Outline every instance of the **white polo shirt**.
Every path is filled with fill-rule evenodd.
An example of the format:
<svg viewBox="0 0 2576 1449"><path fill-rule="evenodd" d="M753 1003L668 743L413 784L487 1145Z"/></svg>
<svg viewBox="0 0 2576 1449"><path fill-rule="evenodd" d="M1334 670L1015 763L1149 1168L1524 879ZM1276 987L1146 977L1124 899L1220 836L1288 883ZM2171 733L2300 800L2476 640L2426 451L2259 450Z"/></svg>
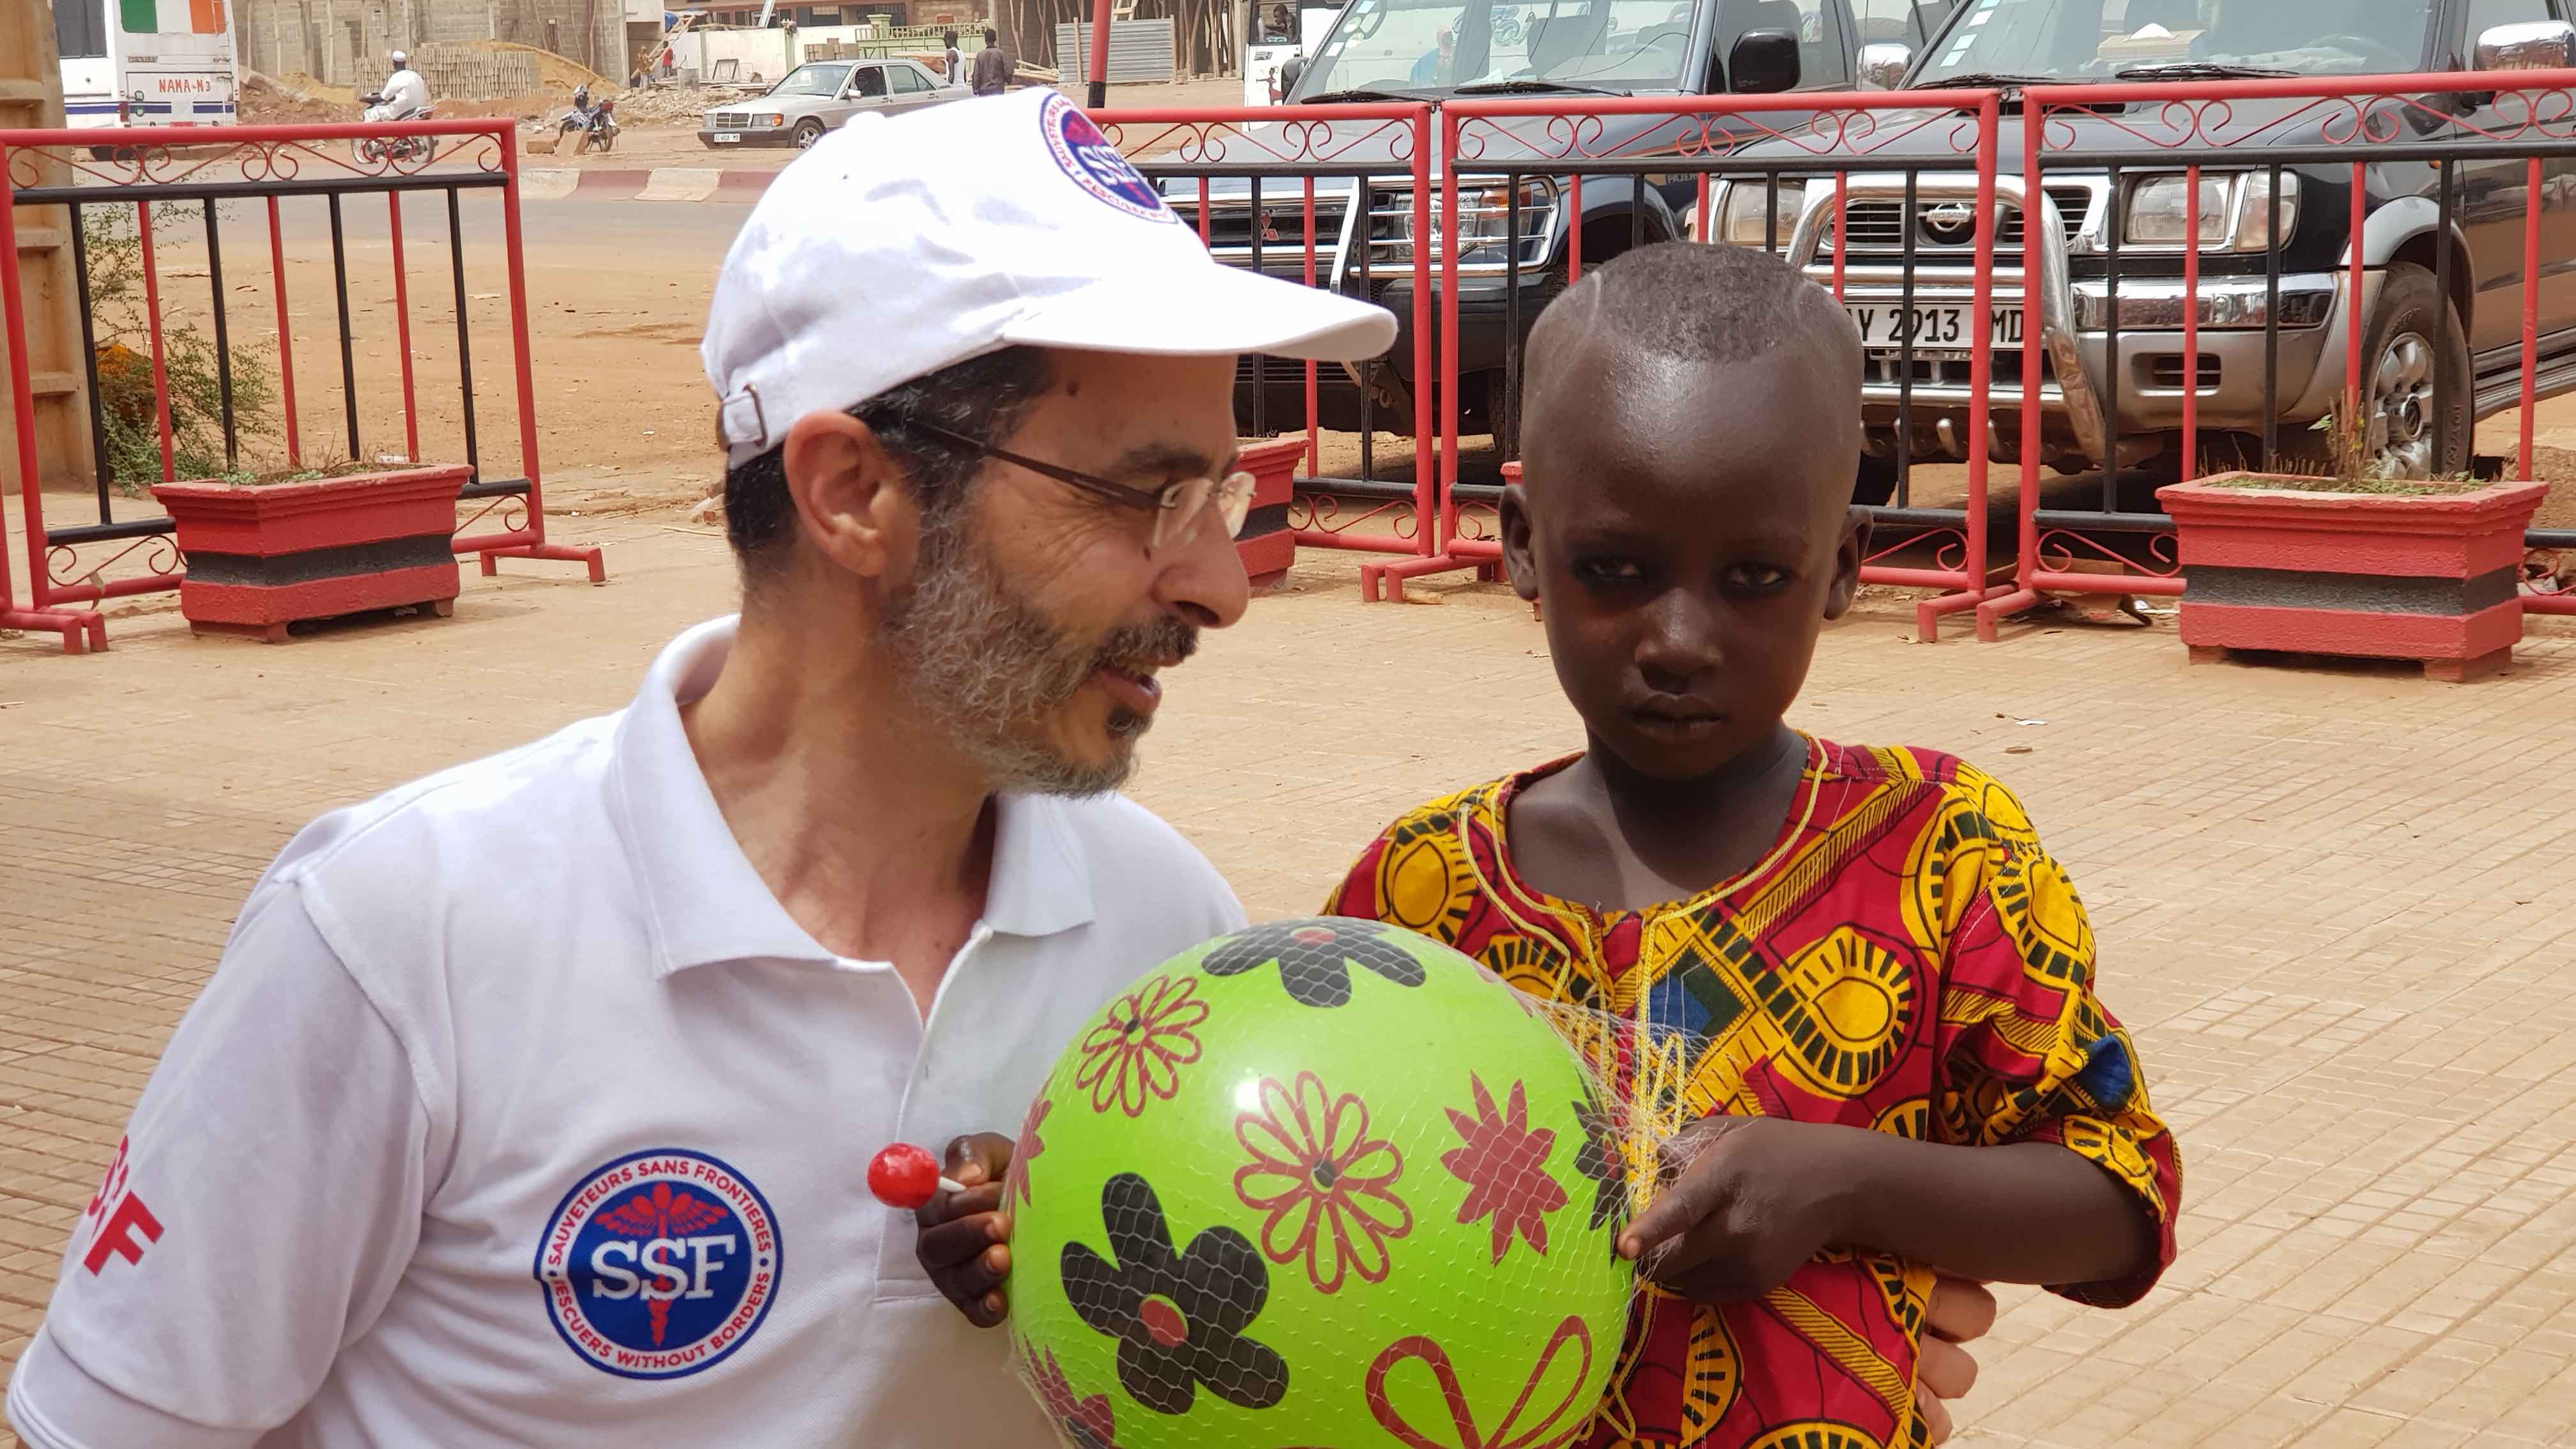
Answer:
<svg viewBox="0 0 2576 1449"><path fill-rule="evenodd" d="M1005 1335L968 1326L917 1266L911 1217L876 1204L863 1182L869 1157L895 1140L937 1148L963 1131L1011 1132L1079 1023L1146 967L1243 921L1238 903L1207 861L1165 824L1123 798L1003 800L985 915L951 965L926 1021L889 965L838 958L791 921L739 850L697 766L677 712L721 671L733 634L729 618L692 629L663 652L629 709L324 817L296 836L250 896L216 973L178 1028L132 1116L125 1146L70 1242L49 1313L9 1384L8 1416L34 1449L235 1446L693 1444L1044 1449L1055 1441L1008 1367Z"/></svg>

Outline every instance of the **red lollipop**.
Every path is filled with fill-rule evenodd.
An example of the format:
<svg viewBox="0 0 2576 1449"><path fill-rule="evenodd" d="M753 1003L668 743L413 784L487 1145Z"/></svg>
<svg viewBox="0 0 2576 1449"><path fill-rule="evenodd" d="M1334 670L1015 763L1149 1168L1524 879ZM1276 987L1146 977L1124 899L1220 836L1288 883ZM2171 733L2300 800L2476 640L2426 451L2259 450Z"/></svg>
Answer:
<svg viewBox="0 0 2576 1449"><path fill-rule="evenodd" d="M897 1143L884 1148L872 1159L867 1172L867 1183L874 1197L890 1207L910 1211L926 1206L939 1191L963 1191L962 1185L940 1174L938 1161L926 1149L907 1143Z"/></svg>

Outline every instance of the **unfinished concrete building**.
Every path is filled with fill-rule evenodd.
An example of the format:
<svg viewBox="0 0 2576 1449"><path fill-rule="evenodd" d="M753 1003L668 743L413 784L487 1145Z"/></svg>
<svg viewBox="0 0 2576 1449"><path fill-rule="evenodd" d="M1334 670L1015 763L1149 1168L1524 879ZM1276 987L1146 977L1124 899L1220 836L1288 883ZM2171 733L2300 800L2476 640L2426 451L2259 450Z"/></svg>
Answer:
<svg viewBox="0 0 2576 1449"><path fill-rule="evenodd" d="M658 0L646 0L635 17L636 0L240 0L236 24L245 67L271 75L301 73L331 84L369 88L383 80L387 52L487 40L515 42L562 54L608 76L622 78L632 67L627 26L630 18L659 26L662 12Z"/></svg>

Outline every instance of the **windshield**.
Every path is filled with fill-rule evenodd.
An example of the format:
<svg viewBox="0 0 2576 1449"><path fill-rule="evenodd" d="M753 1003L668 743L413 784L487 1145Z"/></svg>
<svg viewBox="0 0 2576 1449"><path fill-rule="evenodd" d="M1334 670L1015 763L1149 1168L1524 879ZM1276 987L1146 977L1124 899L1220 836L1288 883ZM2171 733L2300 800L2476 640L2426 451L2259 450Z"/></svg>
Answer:
<svg viewBox="0 0 2576 1449"><path fill-rule="evenodd" d="M1353 89L1439 89L1517 79L1544 80L1626 90L1677 90L1684 86L1694 5L1688 0L1536 0L1532 3L1497 3L1491 0L1353 0L1298 84L1297 98Z"/></svg>
<svg viewBox="0 0 2576 1449"><path fill-rule="evenodd" d="M847 63L814 63L801 66L787 75L766 94L780 97L803 96L831 97L838 93L851 68Z"/></svg>
<svg viewBox="0 0 2576 1449"><path fill-rule="evenodd" d="M2432 0L1970 0L1934 46L1931 59L1913 77L1915 85L1975 73L2054 77L2070 80L2108 79L2121 70L2196 63L2259 67L2315 76L2396 73L2417 70L2424 54Z"/></svg>

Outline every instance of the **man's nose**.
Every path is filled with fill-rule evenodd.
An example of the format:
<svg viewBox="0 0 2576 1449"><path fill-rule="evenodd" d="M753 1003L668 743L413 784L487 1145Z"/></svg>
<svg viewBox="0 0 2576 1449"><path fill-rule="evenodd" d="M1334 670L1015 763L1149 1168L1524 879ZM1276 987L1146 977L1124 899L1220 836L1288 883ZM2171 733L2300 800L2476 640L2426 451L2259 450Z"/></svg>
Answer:
<svg viewBox="0 0 2576 1449"><path fill-rule="evenodd" d="M1249 604L1249 580L1240 556L1215 507L1211 502L1185 538L1156 550L1157 575L1154 596L1159 604L1204 628L1224 628L1239 621Z"/></svg>

